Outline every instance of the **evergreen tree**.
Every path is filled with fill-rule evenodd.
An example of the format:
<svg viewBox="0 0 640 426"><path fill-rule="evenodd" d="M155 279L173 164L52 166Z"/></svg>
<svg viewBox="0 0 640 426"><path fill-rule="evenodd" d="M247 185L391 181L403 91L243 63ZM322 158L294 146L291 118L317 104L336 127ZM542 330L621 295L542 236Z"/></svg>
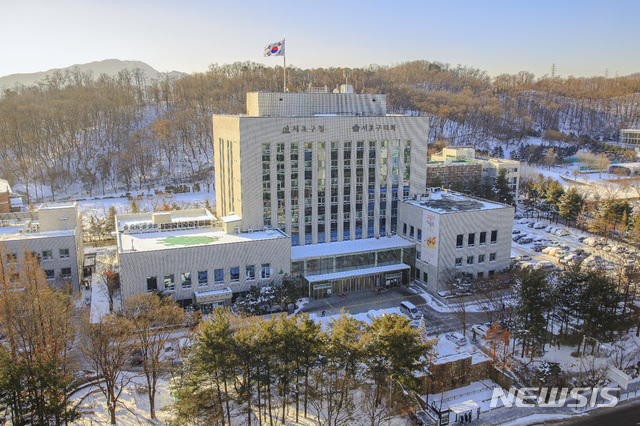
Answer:
<svg viewBox="0 0 640 426"><path fill-rule="evenodd" d="M428 351L431 347L431 343L423 343L418 332L410 326L408 318L399 315L385 314L375 318L364 337L365 358L364 362L367 368L368 375L373 379L376 386L376 401L380 401L383 390L390 384L388 380L396 380L410 387L415 386L412 373L421 369L426 365Z"/></svg>
<svg viewBox="0 0 640 426"><path fill-rule="evenodd" d="M583 197L579 194L575 188L570 188L560 199L559 206L558 210L561 217L571 221L575 221L582 210L584 205L584 201Z"/></svg>
<svg viewBox="0 0 640 426"><path fill-rule="evenodd" d="M497 195L499 201L506 204L511 204L513 200L512 199L511 191L506 175L508 170L504 169L500 169L495 183L495 192Z"/></svg>
<svg viewBox="0 0 640 426"><path fill-rule="evenodd" d="M551 290L546 278L546 273L540 269L535 270L527 267L520 275L517 280L518 303L516 308L517 328L515 335L520 339L522 346L522 356L524 356L525 349L528 347L531 352L531 358L543 348L546 332L547 320L547 316L552 306L552 299Z"/></svg>

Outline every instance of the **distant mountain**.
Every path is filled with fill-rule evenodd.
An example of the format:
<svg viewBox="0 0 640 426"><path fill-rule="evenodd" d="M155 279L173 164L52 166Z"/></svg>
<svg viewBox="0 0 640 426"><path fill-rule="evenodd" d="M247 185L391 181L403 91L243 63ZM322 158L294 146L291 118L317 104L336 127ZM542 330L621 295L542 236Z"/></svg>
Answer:
<svg viewBox="0 0 640 426"><path fill-rule="evenodd" d="M63 73L68 70L70 71L76 68L83 72L92 71L95 78L103 73L111 76L115 75L120 71L124 69L134 70L138 68L144 71L146 76L149 80L158 78L159 73L163 79L166 73L160 73L152 67L144 62L140 61L126 61L115 59L106 60L74 65L64 68L53 69L43 72L16 74L0 77L0 88L5 89L13 87L17 84L30 85L43 80L49 75L53 74L54 72L59 71ZM170 79L180 78L189 74L177 71L168 72Z"/></svg>
<svg viewBox="0 0 640 426"><path fill-rule="evenodd" d="M640 72L636 72L638 73L634 73L627 76L627 77L631 78L640 79Z"/></svg>

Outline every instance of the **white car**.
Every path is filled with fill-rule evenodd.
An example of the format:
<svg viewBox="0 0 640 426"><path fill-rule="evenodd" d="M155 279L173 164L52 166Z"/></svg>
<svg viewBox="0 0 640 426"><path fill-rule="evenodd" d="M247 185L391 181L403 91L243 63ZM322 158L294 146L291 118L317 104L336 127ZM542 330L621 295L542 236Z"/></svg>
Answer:
<svg viewBox="0 0 640 426"><path fill-rule="evenodd" d="M457 345L459 346L463 346L467 344L467 340L466 339L461 333L455 332L450 332L452 333L447 333L445 336L446 339L451 341Z"/></svg>
<svg viewBox="0 0 640 426"><path fill-rule="evenodd" d="M523 261L527 261L532 260L531 256L524 254L526 255L519 255L517 259Z"/></svg>
<svg viewBox="0 0 640 426"><path fill-rule="evenodd" d="M489 329L490 328L485 325L481 324L476 324L471 327L472 332L473 332L477 335L482 337L486 336L487 333Z"/></svg>

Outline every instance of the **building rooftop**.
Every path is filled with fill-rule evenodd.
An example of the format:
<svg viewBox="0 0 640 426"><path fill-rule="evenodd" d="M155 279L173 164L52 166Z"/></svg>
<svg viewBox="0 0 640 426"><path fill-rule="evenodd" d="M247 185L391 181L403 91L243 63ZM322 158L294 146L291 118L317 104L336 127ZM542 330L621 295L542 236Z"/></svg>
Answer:
<svg viewBox="0 0 640 426"><path fill-rule="evenodd" d="M291 257L292 261L301 259L362 252L415 246L414 242L408 241L396 235L391 237L372 238L350 241L336 242L313 245L309 245L292 247L291 252Z"/></svg>
<svg viewBox="0 0 640 426"><path fill-rule="evenodd" d="M403 202L440 214L497 209L507 208L507 205L473 197L467 196L462 194L449 191L432 191L427 198L412 200L404 200Z"/></svg>
<svg viewBox="0 0 640 426"><path fill-rule="evenodd" d="M251 241L264 240L283 238L289 238L287 234L277 229L236 234L227 234L219 228L213 228L209 227L203 228L177 230L171 230L163 232L153 232L129 234L119 233L118 244L120 253L128 253L140 251L151 251L200 246L247 242Z"/></svg>

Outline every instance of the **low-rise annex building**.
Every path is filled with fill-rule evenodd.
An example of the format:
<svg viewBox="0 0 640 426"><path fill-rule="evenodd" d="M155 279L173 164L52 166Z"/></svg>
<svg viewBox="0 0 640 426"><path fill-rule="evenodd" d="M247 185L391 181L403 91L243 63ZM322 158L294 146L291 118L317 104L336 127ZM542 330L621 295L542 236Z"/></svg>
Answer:
<svg viewBox="0 0 640 426"><path fill-rule="evenodd" d="M0 242L6 246L8 260L19 264L26 252L31 252L37 257L48 281L52 284L61 286L65 284L71 285L74 289L78 289L80 284L83 258L83 246L81 220L76 203L69 204L42 206L36 211L16 213L6 213L0 214Z"/></svg>
<svg viewBox="0 0 640 426"><path fill-rule="evenodd" d="M245 229L240 218L234 214L221 218L223 226L216 226L219 221L206 209L120 215L116 216L118 254L123 301L136 294L155 291L170 295L184 307L193 304L207 314L216 306L230 304L234 295L248 291L252 285L261 285L277 280L290 273L291 237L277 229Z"/></svg>
<svg viewBox="0 0 640 426"><path fill-rule="evenodd" d="M430 188L430 192L402 201L399 210L399 235L415 243L416 253L414 279L424 283L432 293L447 290L453 278L460 273L469 274L476 278L486 277L508 268L510 264L511 238L513 223L514 207L437 188Z"/></svg>
<svg viewBox="0 0 640 426"><path fill-rule="evenodd" d="M466 146L452 146L444 148L439 154L433 154L427 164L427 178L426 187L432 187L437 186L450 188L455 187L471 186L475 183L479 184L483 180L494 182L503 168L506 172L506 177L513 199L517 199L519 187L520 162L499 158L481 158L476 156L474 148Z"/></svg>

